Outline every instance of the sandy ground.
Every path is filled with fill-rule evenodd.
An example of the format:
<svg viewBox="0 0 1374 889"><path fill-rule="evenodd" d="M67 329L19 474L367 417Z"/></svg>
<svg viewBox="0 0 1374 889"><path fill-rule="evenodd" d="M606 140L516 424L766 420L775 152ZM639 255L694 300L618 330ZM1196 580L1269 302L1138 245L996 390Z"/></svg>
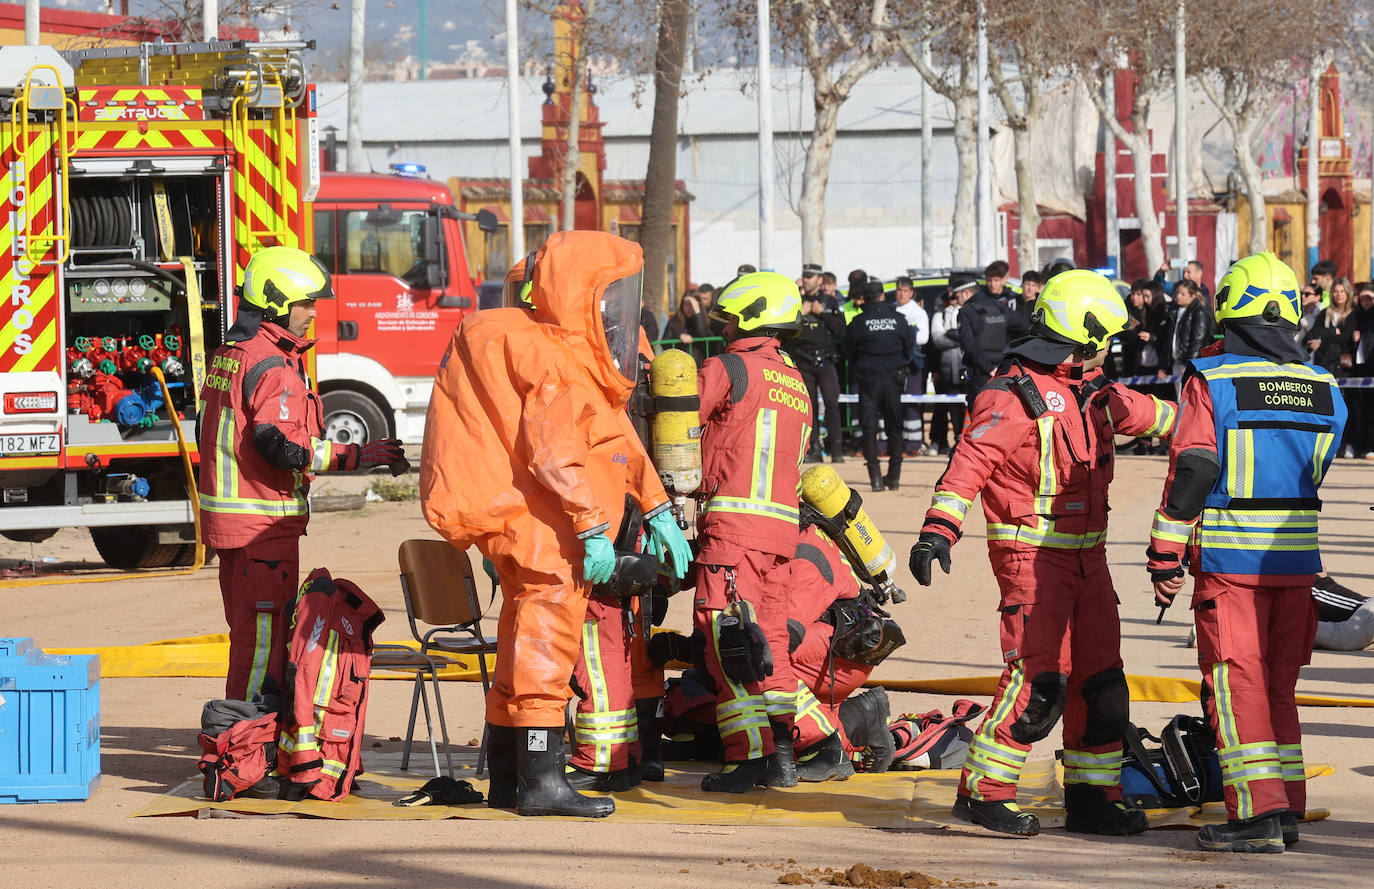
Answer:
<svg viewBox="0 0 1374 889"><path fill-rule="evenodd" d="M1131 839L1084 839L1053 829L1032 840L1003 839L968 827L894 832L875 830L560 822L346 822L297 819L129 818L152 799L194 773L199 707L223 688L213 679L107 679L102 682L104 777L92 799L82 804L0 806L0 887L55 888L94 878L111 889L175 886L293 887L324 882L339 887L492 886L593 887L775 885L783 872L848 868L857 862L971 885L1213 887L1364 887L1374 850L1369 804L1374 798L1374 709L1303 708L1307 759L1334 765L1337 774L1311 784L1311 805L1332 809L1330 820L1305 827L1301 844L1284 856L1205 855L1194 850L1192 830L1159 830ZM191 577L1 590L0 635L31 636L46 647L129 644L223 631L223 620L214 567ZM909 643L880 667L878 678L953 677L997 672L995 586L985 554L981 519L971 516L966 536L954 552L954 573L919 591L903 566L899 575L912 597L893 612L906 629ZM1178 606L1156 627L1142 557L1165 466L1162 458L1127 458L1118 463L1110 550L1123 620L1126 671L1196 678L1195 654L1186 647L1188 611ZM367 589L391 616L379 637L404 638L405 626L393 555L403 538L432 535L413 502L372 504L357 512L316 514L302 548L302 569L321 564ZM1359 592L1374 592L1369 555L1374 464L1338 460L1324 489L1323 542L1329 570ZM904 561L944 460L909 460L900 492L864 495L866 507ZM1317 652L1299 691L1369 697L1371 654ZM404 730L409 685L392 681L374 683L368 721L369 742L394 751ZM65 531L37 547L0 540L0 569L30 558L64 564L96 559L85 532ZM451 735L460 744L481 730L480 685L451 682L444 687ZM1136 704L1134 721L1157 728L1173 712L1192 712L1196 705ZM897 693L893 712L948 708L949 698ZM368 480L352 476L325 481L332 493L358 491ZM668 625L688 627L687 601L674 601ZM862 492L863 465L851 459L841 473ZM1054 738L1039 744L1032 757L1053 756Z"/></svg>

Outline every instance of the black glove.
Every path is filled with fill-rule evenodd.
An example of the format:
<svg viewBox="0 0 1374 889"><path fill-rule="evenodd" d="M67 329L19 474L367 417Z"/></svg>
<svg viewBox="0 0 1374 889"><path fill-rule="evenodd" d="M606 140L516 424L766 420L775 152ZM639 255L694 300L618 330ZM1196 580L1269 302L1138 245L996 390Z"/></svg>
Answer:
<svg viewBox="0 0 1374 889"><path fill-rule="evenodd" d="M941 567L947 575L950 570L951 561L950 552L951 546L949 540L944 535L934 532L922 532L919 536L917 544L911 550L909 566L912 573L921 586L930 586L932 581L931 563L938 559Z"/></svg>
<svg viewBox="0 0 1374 889"><path fill-rule="evenodd" d="M742 685L761 682L773 673L773 665L768 643L756 621L753 607L747 602L742 601L733 603L725 609L717 620L719 645L718 651L722 670L727 678L733 682Z"/></svg>
<svg viewBox="0 0 1374 889"><path fill-rule="evenodd" d="M653 664L657 667L661 668L670 661L676 661L686 663L693 663L694 657L690 638L681 634L673 632L661 632L653 635L647 643L647 650Z"/></svg>
<svg viewBox="0 0 1374 889"><path fill-rule="evenodd" d="M409 469L401 442L397 439L379 439L360 445L346 445L335 448L339 452L337 469L341 471L351 471L357 469L365 469L382 465L391 465L393 475L398 475Z"/></svg>

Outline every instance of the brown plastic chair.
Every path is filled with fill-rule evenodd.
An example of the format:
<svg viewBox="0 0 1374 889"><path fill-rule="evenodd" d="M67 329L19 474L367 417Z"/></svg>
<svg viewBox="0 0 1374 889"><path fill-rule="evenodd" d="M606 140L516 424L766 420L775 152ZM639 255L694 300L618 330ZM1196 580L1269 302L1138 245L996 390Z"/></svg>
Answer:
<svg viewBox="0 0 1374 889"><path fill-rule="evenodd" d="M382 655L408 656L417 662L400 669L415 669L415 681L405 747L400 767L407 770L418 707L423 702L436 776L440 771L424 678L428 676L432 683L449 773L454 773L441 698L438 669L457 662L447 655L477 655L484 691L488 691L490 684L485 655L497 651L496 636L485 636L480 623L486 610L478 596L470 560L467 553L442 540L410 539L401 543L398 553L402 591L412 634L419 647L397 646L400 650L382 651ZM486 744L480 752L477 775L481 776ZM382 666L374 655L374 666ZM494 590L487 607L495 600Z"/></svg>

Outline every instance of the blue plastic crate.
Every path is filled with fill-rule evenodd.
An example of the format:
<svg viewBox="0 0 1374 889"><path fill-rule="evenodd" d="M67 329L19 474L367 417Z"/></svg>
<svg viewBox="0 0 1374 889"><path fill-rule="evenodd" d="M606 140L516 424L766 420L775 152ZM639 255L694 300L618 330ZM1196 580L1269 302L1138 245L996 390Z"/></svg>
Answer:
<svg viewBox="0 0 1374 889"><path fill-rule="evenodd" d="M25 654L33 649L32 638L26 637L12 637L8 638L0 638L0 658L13 657Z"/></svg>
<svg viewBox="0 0 1374 889"><path fill-rule="evenodd" d="M86 800L91 795L100 777L100 661L96 655L52 656L31 650L22 656L0 659L0 804Z"/></svg>

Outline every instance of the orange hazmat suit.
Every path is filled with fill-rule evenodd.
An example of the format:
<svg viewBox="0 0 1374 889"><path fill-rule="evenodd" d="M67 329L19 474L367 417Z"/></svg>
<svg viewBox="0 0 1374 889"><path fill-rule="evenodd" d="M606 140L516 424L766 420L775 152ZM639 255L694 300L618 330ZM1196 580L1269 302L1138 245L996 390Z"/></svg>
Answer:
<svg viewBox="0 0 1374 889"><path fill-rule="evenodd" d="M642 255L637 244L601 232L573 231L554 234L537 253L528 301L533 307L492 309L473 314L457 329L437 374L428 412L421 467L421 503L427 522L456 547L475 545L495 566L504 596L498 627L498 656L485 718L494 725L514 727L561 726L591 586L582 576L583 537L597 533L614 534L621 521L628 492L647 517L668 507L668 499L624 409L634 383Z"/></svg>

